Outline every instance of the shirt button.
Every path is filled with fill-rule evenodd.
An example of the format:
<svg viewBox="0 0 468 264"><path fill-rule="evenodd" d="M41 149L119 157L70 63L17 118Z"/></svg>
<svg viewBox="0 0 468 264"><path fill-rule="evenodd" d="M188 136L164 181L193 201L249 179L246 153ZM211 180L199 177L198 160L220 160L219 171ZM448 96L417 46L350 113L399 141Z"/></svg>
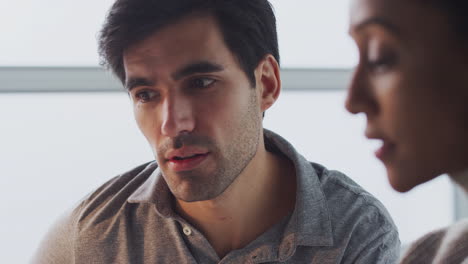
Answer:
<svg viewBox="0 0 468 264"><path fill-rule="evenodd" d="M190 236L192 234L192 230L187 226L184 226L183 229L184 234L188 236Z"/></svg>
<svg viewBox="0 0 468 264"><path fill-rule="evenodd" d="M285 243L284 241L280 247L280 258L284 260L288 258L292 255L294 248L294 246L292 242L290 241L286 241Z"/></svg>

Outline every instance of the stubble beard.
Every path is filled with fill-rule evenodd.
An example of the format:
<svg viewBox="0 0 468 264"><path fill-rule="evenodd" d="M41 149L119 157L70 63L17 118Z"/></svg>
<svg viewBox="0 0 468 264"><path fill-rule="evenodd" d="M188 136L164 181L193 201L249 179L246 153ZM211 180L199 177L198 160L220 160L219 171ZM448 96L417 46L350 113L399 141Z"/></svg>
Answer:
<svg viewBox="0 0 468 264"><path fill-rule="evenodd" d="M184 184L175 184L170 180L171 176L163 174L173 195L179 200L187 202L194 202L214 199L224 193L245 169L257 153L262 126L261 116L256 112L257 100L256 94L254 89L252 89L251 97L247 111L235 122L229 121L230 126L224 131L231 131L232 135L230 142L225 147L221 148L212 143L212 149L217 150L210 154L210 158L215 160L215 167L210 171L200 171L196 170L188 172L178 173L177 177L183 178Z"/></svg>

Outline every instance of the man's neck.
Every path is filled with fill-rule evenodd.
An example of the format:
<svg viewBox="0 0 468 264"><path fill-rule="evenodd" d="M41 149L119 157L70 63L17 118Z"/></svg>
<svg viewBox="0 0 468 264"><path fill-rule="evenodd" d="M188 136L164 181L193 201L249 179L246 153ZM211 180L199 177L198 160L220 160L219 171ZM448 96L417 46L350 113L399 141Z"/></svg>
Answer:
<svg viewBox="0 0 468 264"><path fill-rule="evenodd" d="M262 147L246 168L226 190L223 194L212 200L188 203L183 201L176 201L176 211L188 221L199 229L208 239L220 258L224 257L230 251L244 247L270 228L293 210L295 203L295 193L296 184L294 167L291 161L268 152Z"/></svg>

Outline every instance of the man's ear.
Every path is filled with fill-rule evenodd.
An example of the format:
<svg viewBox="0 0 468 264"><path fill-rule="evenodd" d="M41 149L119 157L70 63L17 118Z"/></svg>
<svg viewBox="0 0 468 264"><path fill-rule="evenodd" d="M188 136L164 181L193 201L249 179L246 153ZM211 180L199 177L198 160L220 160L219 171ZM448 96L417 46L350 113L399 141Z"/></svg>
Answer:
<svg viewBox="0 0 468 264"><path fill-rule="evenodd" d="M280 71L279 65L275 58L270 54L268 54L261 60L257 67L255 71L257 85L257 89L260 106L263 113L265 111L272 106L277 99L279 95L281 90L281 86Z"/></svg>

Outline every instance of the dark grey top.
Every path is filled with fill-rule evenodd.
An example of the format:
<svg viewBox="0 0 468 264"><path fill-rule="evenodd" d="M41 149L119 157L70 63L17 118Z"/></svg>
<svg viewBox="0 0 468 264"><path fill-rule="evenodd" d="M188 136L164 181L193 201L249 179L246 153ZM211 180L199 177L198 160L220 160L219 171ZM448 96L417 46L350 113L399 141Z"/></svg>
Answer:
<svg viewBox="0 0 468 264"><path fill-rule="evenodd" d="M448 227L431 232L419 239L409 247L403 256L400 264L428 263L435 264L468 264L468 219L463 219L458 222ZM466 191L468 191L468 169L454 174L450 174L449 176Z"/></svg>
<svg viewBox="0 0 468 264"><path fill-rule="evenodd" d="M429 263L434 264L468 264L468 219L465 219L454 224L449 227L432 232L419 239L413 244L410 247L404 255L400 263L401 264Z"/></svg>
<svg viewBox="0 0 468 264"><path fill-rule="evenodd" d="M173 198L155 162L143 165L112 179L93 192L62 218L50 231L42 243L32 263L87 263L198 263L202 264L219 263L361 263L369 264L382 263L395 263L399 256L400 243L397 230L390 216L382 204L345 175L336 171L329 171L320 165L309 162L302 156L284 139L265 129L265 140L269 151L280 152L294 162L297 178L297 192L295 209L292 213L242 249L235 250L220 259L203 234L175 213L172 206Z"/></svg>

